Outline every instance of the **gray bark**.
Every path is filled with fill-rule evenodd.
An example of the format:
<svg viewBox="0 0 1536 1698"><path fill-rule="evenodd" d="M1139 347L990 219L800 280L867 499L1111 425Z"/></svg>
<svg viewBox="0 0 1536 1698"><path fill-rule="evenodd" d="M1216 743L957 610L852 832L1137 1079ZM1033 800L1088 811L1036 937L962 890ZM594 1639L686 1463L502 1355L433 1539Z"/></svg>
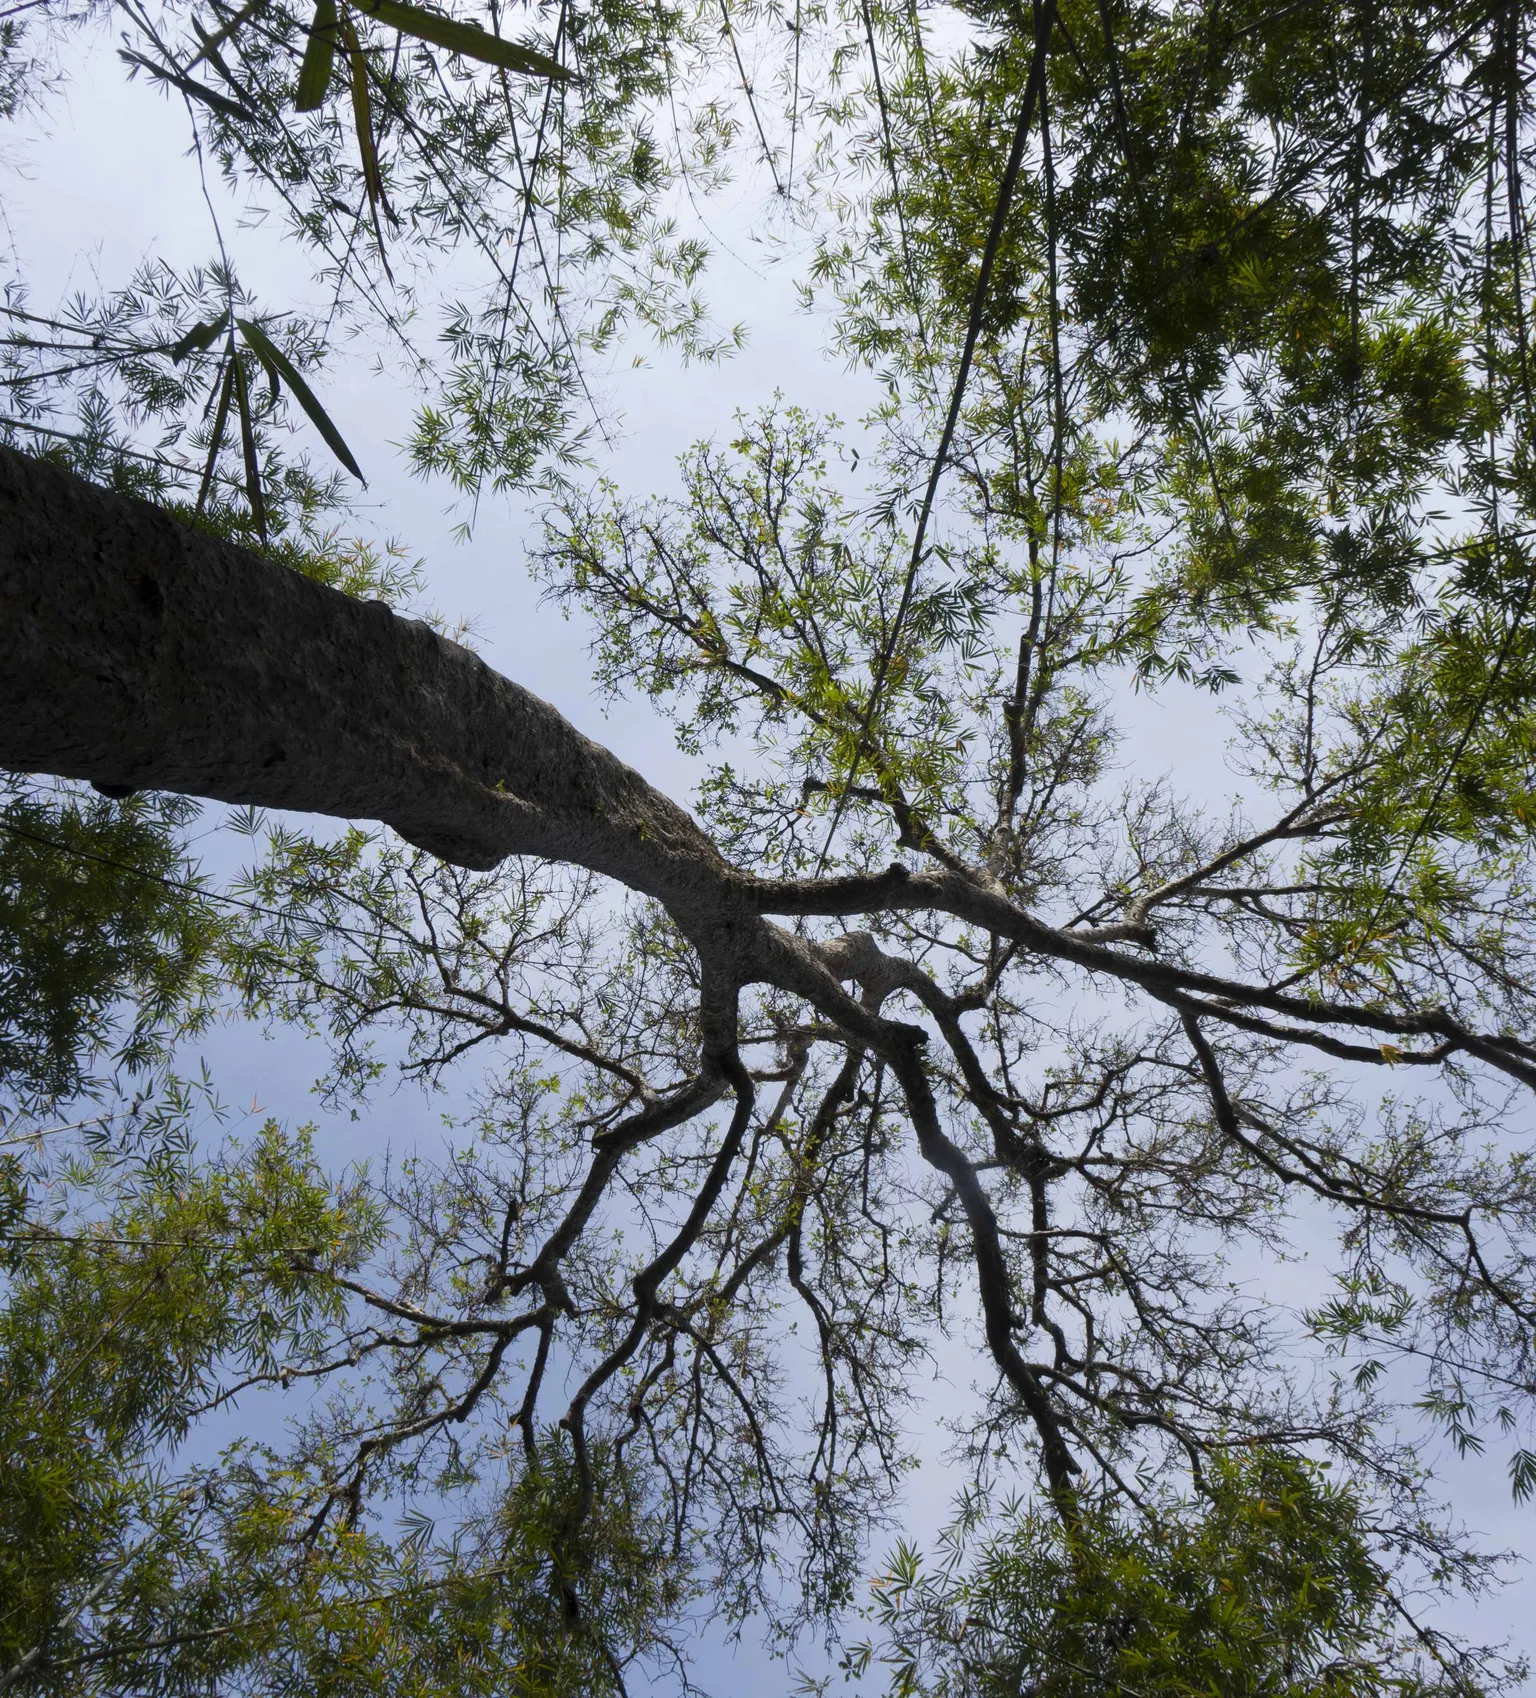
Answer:
<svg viewBox="0 0 1536 1698"><path fill-rule="evenodd" d="M555 709L424 624L347 596L178 520L148 503L99 488L68 472L0 446L0 765L126 788L156 788L226 801L386 822L409 841L449 861L483 870L511 854L538 854L592 868L702 921L717 916L734 875L690 816L613 755L576 731Z"/></svg>
<svg viewBox="0 0 1536 1698"><path fill-rule="evenodd" d="M95 486L66 470L0 447L0 767L89 780L114 791L148 787L241 804L379 821L442 859L483 870L516 853L582 866L660 901L707 962L722 994L705 1002L705 1034L720 1054L735 1042L734 1024L722 1016L737 985L765 980L807 996L833 1017L870 1032L871 1015L845 993L819 950L762 919L761 885L728 864L691 816L543 701L426 625L345 595L136 499Z"/></svg>

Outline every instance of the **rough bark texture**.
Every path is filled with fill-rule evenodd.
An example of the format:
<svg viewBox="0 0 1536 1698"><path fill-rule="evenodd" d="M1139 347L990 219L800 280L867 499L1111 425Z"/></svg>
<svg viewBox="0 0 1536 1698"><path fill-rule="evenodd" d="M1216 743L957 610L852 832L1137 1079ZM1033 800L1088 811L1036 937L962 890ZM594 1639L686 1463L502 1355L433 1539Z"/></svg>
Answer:
<svg viewBox="0 0 1536 1698"><path fill-rule="evenodd" d="M424 624L347 596L173 518L148 503L108 491L0 446L0 765L122 786L176 791L232 802L384 821L413 843L457 864L486 869L514 852L550 856L585 866L700 916L717 907L729 869L689 815L535 696Z"/></svg>

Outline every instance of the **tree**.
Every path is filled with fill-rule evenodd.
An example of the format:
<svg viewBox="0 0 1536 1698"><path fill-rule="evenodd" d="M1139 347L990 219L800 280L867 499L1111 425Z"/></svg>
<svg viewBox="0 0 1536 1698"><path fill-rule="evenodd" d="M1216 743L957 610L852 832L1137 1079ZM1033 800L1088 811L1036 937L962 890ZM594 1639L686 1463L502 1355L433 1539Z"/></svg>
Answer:
<svg viewBox="0 0 1536 1698"><path fill-rule="evenodd" d="M318 840L279 826L243 885L220 894L129 845L96 862L223 912L188 932L108 895L150 954L115 956L100 984L168 986L151 1026L192 1018L214 988L331 1037L338 1093L367 1091L378 1031L396 1026L419 1076L492 1054L473 1142L378 1184L376 1238L305 1224L335 1202L291 1145L279 1261L264 1266L223 1215L180 1234L221 1266L195 1373L282 1390L298 1375L336 1388L288 1451L246 1465L220 1600L185 1615L135 1575L163 1548L216 1549L182 1520L114 1557L110 1607L75 1562L15 1640L23 1676L137 1690L189 1680L215 1608L239 1628L206 1684L329 1669L322 1627L379 1649L333 1677L360 1685L414 1657L426 1690L616 1682L697 1598L794 1628L846 1609L869 1536L899 1491L908 1382L936 1328L971 1332L987 1379L966 1438L983 1484L1005 1470L1031 1503L964 1535L931 1585L903 1554L882 1610L899 1685L1174 1691L1476 1690L1500 1671L1421 1617L1417 1588L1481 1582L1489 1563L1439 1518L1405 1413L1412 1406L1468 1449L1501 1427L1516 1496L1529 1496L1536 1205L1529 1152L1532 751L1527 31L1509 6L1127 8L970 8L960 50L932 54L916 10L844 18L871 82L817 108L864 193L830 203L809 285L831 297L842 347L886 376L873 499L834 469L835 426L779 405L685 459L678 496L640 504L554 478L538 571L596 622L600 682L651 696L701 755L727 736L748 755L712 763L695 818L469 651L306 562L303 479L286 533L261 519L272 478L247 454L243 509L173 511L0 449L0 765L94 784L141 817L150 791L384 823ZM1116 727L1172 688L1229 699L1240 790L1221 821L1154 772L1116 773ZM1330 1276L1298 1315L1234 1279L1237 1257L1293 1254L1303 1234ZM253 373L275 366L232 303L205 334L251 441ZM152 1273L110 1194L82 1236L104 1296ZM451 1535L388 1535L390 1515L448 1502ZM217 106L208 122L232 162L255 143ZM820 1381L802 1431L798 1323ZM67 832L21 821L37 850L69 856ZM386 203L364 144L379 263ZM264 1301L259 1352L229 1317ZM1302 1330L1328 1371L1292 1368ZM133 1422L91 1414L132 1450ZM487 431L490 385L464 403Z"/></svg>
<svg viewBox="0 0 1536 1698"><path fill-rule="evenodd" d="M1242 1450L1216 1458L1197 1505L1161 1502L1151 1522L1122 1520L1112 1502L1094 1502L1072 1520L1008 1505L982 1541L980 1505L966 1501L935 1573L910 1548L900 1553L878 1587L878 1617L888 1637L883 1652L900 1693L1160 1693L1350 1693L1379 1691L1392 1672L1379 1660L1378 1648L1393 1637L1389 1598L1360 1526L1360 1506L1305 1461L1282 1453ZM854 1667L866 1670L876 1649L868 1643L853 1652ZM978 1561L965 1561L979 1541Z"/></svg>

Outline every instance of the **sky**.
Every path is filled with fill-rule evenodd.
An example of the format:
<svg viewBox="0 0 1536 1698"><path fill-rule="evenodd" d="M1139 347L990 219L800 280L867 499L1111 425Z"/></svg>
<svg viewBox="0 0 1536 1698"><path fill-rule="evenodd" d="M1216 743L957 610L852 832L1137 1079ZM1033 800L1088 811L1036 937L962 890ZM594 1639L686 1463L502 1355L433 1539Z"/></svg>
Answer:
<svg viewBox="0 0 1536 1698"><path fill-rule="evenodd" d="M324 401L371 479L364 506L378 502L378 525L426 562L427 600L451 623L468 618L486 661L554 702L580 729L609 746L680 801L687 802L699 768L676 749L670 730L642 703L603 704L592 689L587 629L542 602L524 567L531 515L518 503L486 498L468 543L452 534L463 513L409 474L395 445L406 434L410 397L376 378L363 357L343 357L326 369ZM110 287L148 256L190 265L212 251L180 106L126 81L104 31L50 108L48 120L0 143L7 239L40 311L97 276ZM802 407L855 421L876 399L875 383L825 355L826 323L798 308L792 254L753 242L751 230L760 208L756 186L716 207L711 220L729 245L714 260L707 289L720 319L749 324L747 346L725 364L684 369L660 353L640 369L617 363L603 383L622 420L602 470L633 496L670 491L676 456L697 438L727 435L734 411L764 405L779 391ZM442 1107L412 1088L382 1092L359 1121L322 1114L309 1089L325 1057L292 1032L269 1037L240 1022L213 1033L200 1047L236 1114L321 1121L326 1154L338 1162L440 1140ZM1215 802L1231 785L1223 754L1227 730L1208 702L1172 692L1140 700L1121 759L1149 774L1177 756L1176 781ZM921 1536L937 1529L958 1479L932 1423L970 1385L964 1351L957 1347L940 1362L948 1374L925 1386L918 1417L924 1465L905 1506L908 1526ZM1444 1454L1441 1475L1465 1519L1495 1542L1536 1554L1531 1512L1511 1506L1501 1464L1462 1464ZM270 228L236 230L231 240L243 278L274 306L310 295L301 257ZM753 1698L788 1690L785 1668L769 1663L750 1637L735 1651L712 1638L703 1645L698 1678L712 1691ZM1474 1614L1458 1611L1455 1625L1490 1640L1505 1636L1536 1654L1529 1573ZM214 861L229 853L213 837L206 846Z"/></svg>

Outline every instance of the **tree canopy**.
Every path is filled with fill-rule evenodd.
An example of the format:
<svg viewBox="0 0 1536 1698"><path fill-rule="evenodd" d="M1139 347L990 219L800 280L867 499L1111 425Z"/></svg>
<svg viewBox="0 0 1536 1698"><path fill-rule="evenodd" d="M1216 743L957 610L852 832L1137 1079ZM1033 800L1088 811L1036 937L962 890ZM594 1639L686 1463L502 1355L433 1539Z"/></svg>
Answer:
<svg viewBox="0 0 1536 1698"><path fill-rule="evenodd" d="M218 227L203 271L157 260L97 296L39 303L18 275L4 300L0 492L0 1691L583 1694L682 1685L703 1619L794 1649L830 1634L850 1680L901 1694L1478 1694L1523 1676L1458 1613L1500 1570L1433 1478L1436 1443L1498 1458L1517 1502L1536 1493L1536 863L1536 468L1532 461L1532 33L1518 5L1267 0L497 5L117 0L124 74L184 108L199 168L255 197L314 261L318 306L257 300L240 280L239 232ZM540 503L529 561L551 604L587 622L598 688L655 706L701 774L690 812L432 624L400 556L347 535L360 465L325 400L345 329L361 329L417 397L407 463L473 503L518 492ZM676 358L727 358L743 334L708 308L709 195L743 179L793 245L831 354L877 375L881 405L854 428L778 398L687 453L672 491L635 492L601 477L602 361L646 336ZM328 1043L328 1095L360 1113L393 1070L472 1102L438 1149L340 1172L310 1127L219 1137L216 1081L184 1076L198 1030L234 1010ZM974 1365L950 1433L973 1481L947 1530L901 1524L917 1382L958 1343ZM46 109L98 10L39 0L0 19L7 115ZM1160 700L1226 728L1229 768L1211 773L1136 734ZM216 880L194 858L205 829L246 835L244 874Z"/></svg>

